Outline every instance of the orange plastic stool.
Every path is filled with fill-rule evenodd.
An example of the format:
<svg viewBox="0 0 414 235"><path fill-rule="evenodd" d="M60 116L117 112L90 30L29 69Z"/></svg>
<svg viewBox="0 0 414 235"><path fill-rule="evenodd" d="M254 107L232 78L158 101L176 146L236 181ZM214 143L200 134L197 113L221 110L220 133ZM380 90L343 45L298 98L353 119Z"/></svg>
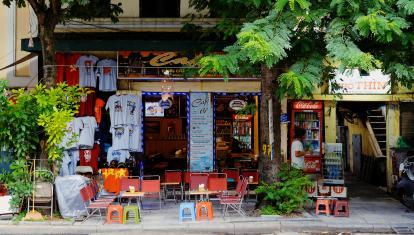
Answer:
<svg viewBox="0 0 414 235"><path fill-rule="evenodd" d="M317 199L316 204L316 215L319 215L320 213L324 213L324 214L329 216L331 212L330 208L331 200L329 199ZM322 206L324 208L319 208Z"/></svg>
<svg viewBox="0 0 414 235"><path fill-rule="evenodd" d="M344 200L339 200L335 202L334 215L336 217L349 217L349 205L348 201Z"/></svg>
<svg viewBox="0 0 414 235"><path fill-rule="evenodd" d="M214 215L213 214L213 209L212 204L211 202L207 202L201 201L203 202L197 202L196 205L196 219L199 220L203 218L207 218L208 220L212 220ZM206 212L204 213L203 214L203 209Z"/></svg>
<svg viewBox="0 0 414 235"><path fill-rule="evenodd" d="M113 223L118 223L122 224L123 222L123 209L122 205L109 205L107 212L106 219L106 223L110 224ZM117 213L115 217L114 214L114 213Z"/></svg>

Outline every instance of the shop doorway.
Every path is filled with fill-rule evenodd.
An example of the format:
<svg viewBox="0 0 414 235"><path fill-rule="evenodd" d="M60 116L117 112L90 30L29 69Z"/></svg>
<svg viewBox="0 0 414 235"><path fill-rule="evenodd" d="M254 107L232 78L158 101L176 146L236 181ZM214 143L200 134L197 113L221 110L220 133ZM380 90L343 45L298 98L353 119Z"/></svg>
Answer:
<svg viewBox="0 0 414 235"><path fill-rule="evenodd" d="M175 93L163 102L160 94L143 94L144 122L144 153L145 157L144 164L144 170L145 174L151 174L162 175L165 170L187 170L187 148L188 144L187 131L187 121L188 117L187 112L187 94L183 93Z"/></svg>
<svg viewBox="0 0 414 235"><path fill-rule="evenodd" d="M257 169L258 163L258 111L256 107L258 107L258 96L254 95L238 94L230 94L214 94L215 128L215 135L216 147L215 151L217 168L221 170L230 168L242 170L247 169Z"/></svg>

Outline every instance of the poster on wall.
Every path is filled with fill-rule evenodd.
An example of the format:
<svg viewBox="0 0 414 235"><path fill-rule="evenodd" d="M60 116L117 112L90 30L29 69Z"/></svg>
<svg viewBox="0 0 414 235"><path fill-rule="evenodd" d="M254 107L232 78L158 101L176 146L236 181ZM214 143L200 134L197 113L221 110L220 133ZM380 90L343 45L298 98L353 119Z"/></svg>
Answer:
<svg viewBox="0 0 414 235"><path fill-rule="evenodd" d="M190 158L190 171L212 171L214 163L213 154L214 147L213 145L214 141L213 130L213 107L210 93L190 93L190 152L189 150Z"/></svg>

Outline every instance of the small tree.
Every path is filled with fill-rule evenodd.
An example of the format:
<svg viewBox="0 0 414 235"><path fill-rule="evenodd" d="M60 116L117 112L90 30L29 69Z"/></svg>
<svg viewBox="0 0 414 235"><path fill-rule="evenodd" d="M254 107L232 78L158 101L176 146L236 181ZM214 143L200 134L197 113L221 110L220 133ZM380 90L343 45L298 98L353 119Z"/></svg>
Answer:
<svg viewBox="0 0 414 235"><path fill-rule="evenodd" d="M18 7L26 7L28 3L32 8L37 16L39 27L39 36L41 41L43 62L44 74L44 82L47 88L55 85L56 76L55 45L55 35L54 31L57 24L64 23L69 20L76 18L84 20L90 20L97 17L110 17L113 22L117 22L119 13L122 13L121 3L113 4L108 0L3 0L3 4L9 7L12 3L14 1Z"/></svg>

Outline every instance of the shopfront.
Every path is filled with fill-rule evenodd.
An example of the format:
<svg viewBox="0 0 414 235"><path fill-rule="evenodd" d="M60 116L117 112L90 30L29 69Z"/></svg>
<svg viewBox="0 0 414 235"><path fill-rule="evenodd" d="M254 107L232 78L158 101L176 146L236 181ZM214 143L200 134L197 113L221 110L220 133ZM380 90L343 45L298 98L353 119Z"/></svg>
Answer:
<svg viewBox="0 0 414 235"><path fill-rule="evenodd" d="M99 168L130 168L130 174L152 174L161 175L167 170L183 170L195 172L204 172L219 171L226 168L249 169L257 169L259 152L258 125L259 116L258 104L260 97L260 82L253 78L231 78L225 83L222 78L212 76L194 77L194 59L200 53L185 53L166 51L120 51L114 52L98 51L57 53L58 69L58 81L89 88L92 92L83 101L77 119L81 122L92 116L96 123L97 131L90 141L100 143L67 150L70 155L81 153L81 159L85 158L83 151L95 155L87 161L81 160L80 165L93 165L95 174ZM100 151L93 151L96 147Z"/></svg>

